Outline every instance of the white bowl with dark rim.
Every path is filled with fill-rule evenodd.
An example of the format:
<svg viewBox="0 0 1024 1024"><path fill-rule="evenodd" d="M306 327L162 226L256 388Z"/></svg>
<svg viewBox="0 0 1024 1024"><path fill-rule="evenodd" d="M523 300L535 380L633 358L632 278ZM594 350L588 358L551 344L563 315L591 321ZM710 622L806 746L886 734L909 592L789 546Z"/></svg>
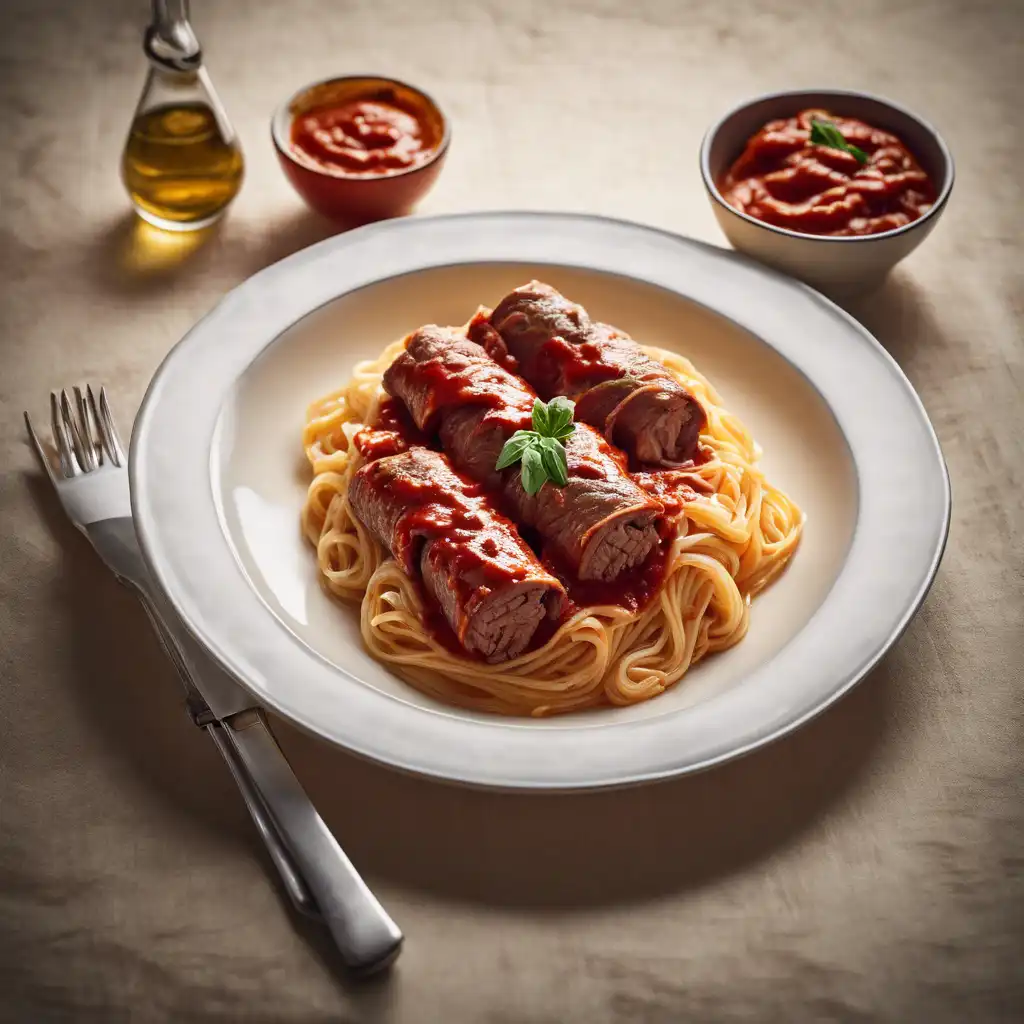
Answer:
<svg viewBox="0 0 1024 1024"><path fill-rule="evenodd" d="M734 248L831 294L845 295L863 292L879 285L891 269L917 247L936 225L950 195L954 181L954 163L949 149L936 129L904 107L877 96L845 90L809 89L766 94L734 107L707 131L700 150L701 173L718 223ZM936 184L937 201L922 217L900 228L871 235L837 237L807 234L765 223L727 204L717 185L749 141L768 121L790 117L808 108L822 108L843 117L855 118L899 137Z"/></svg>

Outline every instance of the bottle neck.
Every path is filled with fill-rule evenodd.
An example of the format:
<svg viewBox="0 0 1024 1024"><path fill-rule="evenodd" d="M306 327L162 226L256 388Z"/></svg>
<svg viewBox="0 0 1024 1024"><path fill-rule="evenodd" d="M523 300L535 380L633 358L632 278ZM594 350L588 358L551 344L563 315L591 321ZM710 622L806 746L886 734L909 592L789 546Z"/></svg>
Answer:
<svg viewBox="0 0 1024 1024"><path fill-rule="evenodd" d="M144 49L149 60L159 67L179 72L196 71L202 64L201 47L189 21L189 0L152 0L152 22L145 32Z"/></svg>

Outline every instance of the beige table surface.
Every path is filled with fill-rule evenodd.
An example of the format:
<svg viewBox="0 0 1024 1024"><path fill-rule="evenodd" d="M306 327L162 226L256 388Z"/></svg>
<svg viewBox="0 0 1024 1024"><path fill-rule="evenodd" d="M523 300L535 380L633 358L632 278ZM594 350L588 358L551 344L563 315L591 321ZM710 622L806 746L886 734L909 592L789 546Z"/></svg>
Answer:
<svg viewBox="0 0 1024 1024"><path fill-rule="evenodd" d="M1024 369L1021 329L1024 7L1018 2L711 3L635 1L195 2L194 20L249 161L246 187L218 233L180 265L138 243L116 167L142 75L143 0L5 0L0 45L0 470L0 1017L5 1021L360 1021L431 1022L964 1021L1024 1020L1024 741L1022 500ZM958 185L939 229L876 295L851 307L900 361L933 417L953 477L954 515L948 550L931 595L899 645L850 697L795 736L743 761L698 777L629 792L560 798L485 795L401 777L280 726L280 741L329 824L408 935L395 972L369 985L346 980L319 934L289 915L234 788L207 739L183 718L177 685L131 596L118 588L58 513L24 442L20 414L27 405L43 417L49 388L81 380L106 381L125 429L159 360L201 314L253 271L325 235L283 181L268 143L268 112L292 88L332 72L384 69L435 90L455 121L449 165L423 212L522 207L601 212L666 227L722 244L697 177L696 148L707 123L737 100L773 88L833 84L888 93L936 122L958 158Z"/></svg>

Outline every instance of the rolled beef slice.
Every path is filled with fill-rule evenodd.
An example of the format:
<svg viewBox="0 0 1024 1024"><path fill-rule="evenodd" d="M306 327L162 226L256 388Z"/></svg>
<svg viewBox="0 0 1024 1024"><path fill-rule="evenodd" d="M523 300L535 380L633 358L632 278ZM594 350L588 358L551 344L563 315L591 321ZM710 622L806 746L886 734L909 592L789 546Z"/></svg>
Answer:
<svg viewBox="0 0 1024 1024"><path fill-rule="evenodd" d="M475 317L468 334L504 366L521 374L546 400L561 394L577 402L576 417L592 425L610 442L627 452L634 464L677 466L693 458L707 417L698 401L662 364L646 355L632 338L608 325L591 321L586 311L543 282L533 281L503 297L489 318Z"/></svg>
<svg viewBox="0 0 1024 1024"><path fill-rule="evenodd" d="M354 513L391 553L411 578L422 578L427 593L437 602L463 647L495 664L521 655L545 615L557 617L564 607L565 593L561 583L546 570L520 536L513 523L493 509L477 484L454 471L444 454L418 447L366 464L355 474L347 496Z"/></svg>
<svg viewBox="0 0 1024 1024"><path fill-rule="evenodd" d="M580 422L565 443L569 482L562 489L548 482L533 496L523 489L519 465L500 471L494 468L504 444L517 429L529 429L535 394L525 382L497 365L482 348L452 329L427 326L410 335L406 349L385 373L384 386L388 393L406 402L419 429L439 434L444 450L458 467L501 496L503 507L516 522L533 527L581 579L612 580L625 570L642 562L658 542L656 524L663 512L661 504L634 483L609 445L588 425Z"/></svg>

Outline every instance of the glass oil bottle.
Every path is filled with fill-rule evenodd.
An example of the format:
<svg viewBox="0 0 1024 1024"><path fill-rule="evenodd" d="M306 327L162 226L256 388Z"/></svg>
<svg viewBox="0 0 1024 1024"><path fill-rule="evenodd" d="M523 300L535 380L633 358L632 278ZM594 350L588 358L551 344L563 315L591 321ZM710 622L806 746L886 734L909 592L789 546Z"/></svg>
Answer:
<svg viewBox="0 0 1024 1024"><path fill-rule="evenodd" d="M241 187L245 166L240 145L203 64L200 45L188 20L188 0L153 0L153 21L145 35L144 50L151 66L134 116L122 159L122 177L138 215L153 225L170 231L200 230L218 220Z"/></svg>

